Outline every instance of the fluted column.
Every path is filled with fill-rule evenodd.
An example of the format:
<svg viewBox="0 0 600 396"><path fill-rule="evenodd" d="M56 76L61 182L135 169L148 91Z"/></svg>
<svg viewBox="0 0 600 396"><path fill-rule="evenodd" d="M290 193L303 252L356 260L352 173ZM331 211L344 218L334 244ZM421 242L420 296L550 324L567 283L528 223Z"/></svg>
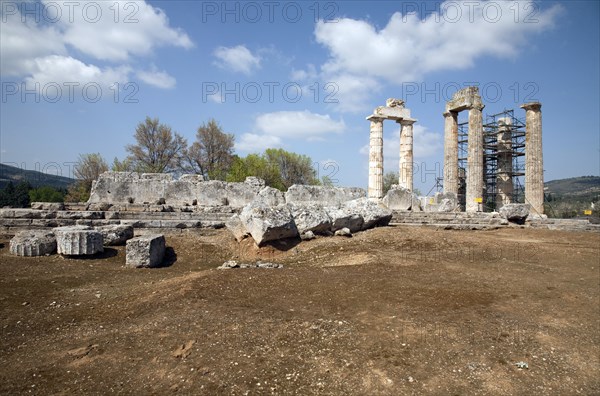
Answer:
<svg viewBox="0 0 600 396"><path fill-rule="evenodd" d="M413 190L413 125L416 120L403 119L397 122L401 125L400 138L400 148L399 171L399 186L403 187L411 191Z"/></svg>
<svg viewBox="0 0 600 396"><path fill-rule="evenodd" d="M443 187L445 193L451 193L458 194L458 119L457 121L458 114L457 112L449 111L443 114L444 116L444 182Z"/></svg>
<svg viewBox="0 0 600 396"><path fill-rule="evenodd" d="M381 199L383 196L383 119L375 116L371 116L367 119L371 122L370 127L369 156L369 169L368 192L368 198L373 199Z"/></svg>
<svg viewBox="0 0 600 396"><path fill-rule="evenodd" d="M482 205L484 181L483 178L483 135L482 112L483 106L474 106L469 110L468 133L468 156L466 196L466 212L475 212L482 211L483 207Z"/></svg>
<svg viewBox="0 0 600 396"><path fill-rule="evenodd" d="M537 102L522 104L521 108L526 109L526 133L525 156L525 201L531 205L532 213L543 214L544 212L543 204L544 198L543 159L542 150L542 132L541 103Z"/></svg>
<svg viewBox="0 0 600 396"><path fill-rule="evenodd" d="M512 176L513 170L512 141L512 132L511 128L512 122L511 118L507 117L498 119L497 148L497 164L496 185L497 189L496 200L496 211L503 206L512 202L513 194L513 180Z"/></svg>

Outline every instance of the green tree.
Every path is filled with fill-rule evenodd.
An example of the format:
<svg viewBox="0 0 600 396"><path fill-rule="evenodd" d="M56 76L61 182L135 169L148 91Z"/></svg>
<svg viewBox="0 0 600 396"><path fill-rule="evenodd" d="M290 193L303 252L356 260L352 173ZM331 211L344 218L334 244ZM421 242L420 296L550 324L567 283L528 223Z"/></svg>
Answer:
<svg viewBox="0 0 600 396"><path fill-rule="evenodd" d="M0 207L8 206L15 208L24 208L30 206L29 191L33 187L26 181L21 181L15 185L10 181L3 190L0 190Z"/></svg>
<svg viewBox="0 0 600 396"><path fill-rule="evenodd" d="M116 157L115 157L112 164L111 165L111 171L118 172L130 172L134 171L133 163L132 162L130 158L125 158L125 159L121 161Z"/></svg>
<svg viewBox="0 0 600 396"><path fill-rule="evenodd" d="M138 171L152 173L158 173L173 172L180 168L183 154L187 146L187 141L180 135L176 132L172 132L170 126L159 123L158 118L151 119L150 117L146 117L145 121L138 124L135 134L136 145L126 145L126 149L130 154L130 159L134 165L133 168Z"/></svg>
<svg viewBox="0 0 600 396"><path fill-rule="evenodd" d="M219 180L225 180L234 159L233 149L234 147L234 135L224 133L220 125L214 119L210 119L208 124L204 124L198 128L196 135L196 139L190 147L184 151L184 170L190 172L203 175L206 179Z"/></svg>
<svg viewBox="0 0 600 396"><path fill-rule="evenodd" d="M33 202L64 202L65 193L54 188L50 186L42 186L37 188L32 189L28 192L30 201Z"/></svg>
<svg viewBox="0 0 600 396"><path fill-rule="evenodd" d="M248 176L255 176L265 180L266 185L285 191L293 184L308 184L315 185L320 183L316 176L317 172L313 167L311 159L306 156L288 152L281 149L267 149L262 155L252 154L242 158L235 155L226 179L228 181L243 181Z"/></svg>
<svg viewBox="0 0 600 396"><path fill-rule="evenodd" d="M307 156L285 151L282 149L267 149L264 154L266 159L270 165L279 170L280 182L282 186L281 190L285 191L294 184L314 185L319 183L317 176L317 172L313 166L312 160Z"/></svg>
<svg viewBox="0 0 600 396"><path fill-rule="evenodd" d="M390 190L392 185L397 184L398 184L399 180L399 173L397 172L388 172L384 174L383 179L383 193L384 195Z"/></svg>

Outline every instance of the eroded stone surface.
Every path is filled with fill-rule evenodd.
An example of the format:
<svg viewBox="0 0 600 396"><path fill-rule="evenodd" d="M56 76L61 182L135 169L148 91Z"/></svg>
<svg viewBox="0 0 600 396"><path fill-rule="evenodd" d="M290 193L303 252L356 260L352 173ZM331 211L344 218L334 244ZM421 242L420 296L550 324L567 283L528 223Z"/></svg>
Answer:
<svg viewBox="0 0 600 396"><path fill-rule="evenodd" d="M158 267L162 264L165 255L166 245L164 235L160 234L154 234L152 235L146 235L130 239L126 243L126 267L135 268L151 268Z"/></svg>
<svg viewBox="0 0 600 396"><path fill-rule="evenodd" d="M132 226L128 225L108 225L96 227L96 230L102 234L104 246L108 246L125 245L126 241L134 237L134 230Z"/></svg>
<svg viewBox="0 0 600 396"><path fill-rule="evenodd" d="M311 231L315 233L325 233L331 229L331 220L328 215L326 210L321 205L315 204L298 204L290 203L288 206L296 224L298 231L302 234Z"/></svg>
<svg viewBox="0 0 600 396"><path fill-rule="evenodd" d="M257 245L265 244L265 242L294 237L298 236L298 231L293 218L287 206L283 205L271 207L255 202L244 207L240 215L240 219L246 230L253 238Z"/></svg>
<svg viewBox="0 0 600 396"><path fill-rule="evenodd" d="M57 247L57 251L59 254L76 256L83 255L92 255L103 251L103 238L101 233L88 226L76 225L78 226L70 226L54 228L53 231L56 237Z"/></svg>
<svg viewBox="0 0 600 396"><path fill-rule="evenodd" d="M11 254L19 256L26 256L30 257L35 256L40 256L52 254L55 252L57 247L55 235L51 232L46 230L32 230L28 231L23 231L16 234L10 241L10 247L9 249Z"/></svg>
<svg viewBox="0 0 600 396"><path fill-rule="evenodd" d="M414 204L418 201L418 197L413 192L406 188L402 187L398 185L392 185L390 189L383 198L382 202L385 206L391 210L411 210Z"/></svg>
<svg viewBox="0 0 600 396"><path fill-rule="evenodd" d="M334 206L339 205L347 201L367 196L366 195L366 191L362 188L350 187L331 187L321 186L299 185L292 185L285 194L285 199L287 203L301 203L305 204L310 203L314 203L326 206Z"/></svg>
<svg viewBox="0 0 600 396"><path fill-rule="evenodd" d="M499 211L500 215L506 219L510 221L517 222L524 222L530 212L530 204L524 204L512 203L504 205L501 209L500 207Z"/></svg>

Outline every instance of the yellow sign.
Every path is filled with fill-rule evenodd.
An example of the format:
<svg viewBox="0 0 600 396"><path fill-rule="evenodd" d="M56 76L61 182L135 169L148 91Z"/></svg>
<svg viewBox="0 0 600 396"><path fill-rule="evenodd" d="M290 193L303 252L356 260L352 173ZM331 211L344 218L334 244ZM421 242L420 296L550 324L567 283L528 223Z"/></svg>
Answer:
<svg viewBox="0 0 600 396"><path fill-rule="evenodd" d="M482 197L478 197L473 200L477 203L482 203L483 201Z"/></svg>
<svg viewBox="0 0 600 396"><path fill-rule="evenodd" d="M584 210L584 215L592 215L592 210Z"/></svg>
<svg viewBox="0 0 600 396"><path fill-rule="evenodd" d="M434 204L435 200L434 202L434 198L430 198L429 202L430 204Z"/></svg>

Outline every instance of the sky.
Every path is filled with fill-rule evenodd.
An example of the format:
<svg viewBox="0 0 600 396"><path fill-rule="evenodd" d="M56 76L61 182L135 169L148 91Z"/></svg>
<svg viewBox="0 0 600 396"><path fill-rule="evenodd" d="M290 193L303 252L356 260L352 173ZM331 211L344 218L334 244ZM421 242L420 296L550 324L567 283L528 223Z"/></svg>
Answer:
<svg viewBox="0 0 600 396"><path fill-rule="evenodd" d="M198 127L214 118L227 133L235 134L235 152L242 156L276 146L311 157L320 177L328 176L338 185L367 187L369 123L365 118L390 98L403 99L417 121L414 126L415 188L426 194L442 174L444 111L445 102L460 88L477 84L484 103L484 117L512 108L519 119L526 114L519 106L525 102L541 101L545 180L600 174L600 3L596 1L541 2L513 1L326 1L322 2L274 1L34 1L18 2L1 0L0 34L0 163L72 177L72 165L82 153L99 153L109 162L126 157L125 145L133 144L135 127L147 117L158 118L192 143ZM384 171L398 171L399 125L388 120L384 124ZM466 112L462 112L458 121L466 121Z"/></svg>

